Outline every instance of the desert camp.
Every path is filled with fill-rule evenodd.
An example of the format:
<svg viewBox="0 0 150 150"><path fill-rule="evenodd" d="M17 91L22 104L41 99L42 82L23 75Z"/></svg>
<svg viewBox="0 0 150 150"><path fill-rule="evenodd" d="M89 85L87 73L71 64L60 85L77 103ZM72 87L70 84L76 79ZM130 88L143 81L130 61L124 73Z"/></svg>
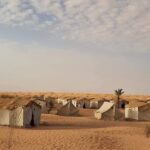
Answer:
<svg viewBox="0 0 150 150"><path fill-rule="evenodd" d="M124 109L120 108L116 103L115 95L109 96L95 95L87 96L82 94L78 94L62 93L64 94L56 93L22 93L8 94L0 94L0 141L5 140L7 142L11 139L11 146L13 146L14 150L21 146L22 143L25 148L19 148L24 150L28 148L28 143L32 143L32 147L40 150L45 147L45 149L55 149L55 145L51 144L44 145L41 143L49 143L50 140L53 143L57 143L57 147L61 149L63 145L58 141L62 141L65 149L70 149L76 150L84 147L83 144L85 145L85 150L94 145L97 147L108 148L106 149L116 148L120 147L116 137L124 140L120 142L128 149L133 149L132 141L137 141L139 136L143 138L143 143L145 143L145 150L149 150L149 142L146 143L147 139L144 132L147 124L149 124L149 104L146 97L139 97L133 98L128 96L124 96L120 99L124 99L129 102ZM108 136L109 135L110 139L117 143L111 145L102 143L99 143L95 140L91 142L91 138L103 138L103 136ZM67 104L62 104L64 103L58 101L58 95L60 99L67 99ZM0 144L0 149L5 150L8 144ZM77 104L88 104L89 107L81 107ZM121 119L117 116L119 111L122 113L123 117ZM44 95L44 94L48 97L43 99L40 95ZM22 140L17 143L16 145L15 142L18 138ZM94 107L90 107L90 104L94 102ZM99 107L97 110L97 105L100 100ZM139 143L138 147L143 148ZM78 144L73 144L75 140ZM141 121L136 123L134 120ZM130 112L127 108L131 108ZM126 139L130 138L130 142ZM132 115L130 114L139 114L137 115ZM49 109L49 111L43 111ZM132 109L133 113L130 113ZM113 134L109 134L113 131ZM129 135L132 133L133 136ZM7 138L7 136L11 138ZM34 140L36 141L34 144ZM66 140L69 139L70 141ZM94 149L98 150L97 148Z"/></svg>
<svg viewBox="0 0 150 150"><path fill-rule="evenodd" d="M0 0L0 150L150 150L150 0Z"/></svg>

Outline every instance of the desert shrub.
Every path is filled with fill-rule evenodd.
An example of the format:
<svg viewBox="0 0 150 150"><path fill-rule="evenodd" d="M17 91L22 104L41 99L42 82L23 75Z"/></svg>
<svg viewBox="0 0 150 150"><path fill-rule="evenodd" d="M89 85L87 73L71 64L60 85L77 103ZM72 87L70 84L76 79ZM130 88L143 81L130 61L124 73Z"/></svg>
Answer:
<svg viewBox="0 0 150 150"><path fill-rule="evenodd" d="M147 125L145 128L145 133L146 137L150 137L150 125Z"/></svg>
<svg viewBox="0 0 150 150"><path fill-rule="evenodd" d="M15 98L15 95L3 94L1 94L0 97L6 99L4 98L12 99L10 98Z"/></svg>

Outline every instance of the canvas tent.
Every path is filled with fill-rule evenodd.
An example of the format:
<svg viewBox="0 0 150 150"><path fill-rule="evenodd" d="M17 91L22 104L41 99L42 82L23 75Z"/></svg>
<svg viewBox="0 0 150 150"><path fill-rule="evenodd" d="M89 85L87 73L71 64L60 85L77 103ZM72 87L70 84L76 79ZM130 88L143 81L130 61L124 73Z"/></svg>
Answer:
<svg viewBox="0 0 150 150"><path fill-rule="evenodd" d="M95 111L94 115L96 119L110 120L114 120L115 114L115 107L114 102L104 102L103 104L99 109Z"/></svg>
<svg viewBox="0 0 150 150"><path fill-rule="evenodd" d="M78 106L78 104L77 100L72 100L72 104L76 107Z"/></svg>
<svg viewBox="0 0 150 150"><path fill-rule="evenodd" d="M126 106L125 111L125 117L126 119L137 120L141 120L145 121L143 120L147 121L150 120L150 103L138 102L130 102L132 103L128 103L130 104Z"/></svg>
<svg viewBox="0 0 150 150"><path fill-rule="evenodd" d="M58 104L62 104L63 106L67 104L69 100L66 98L58 98L57 101Z"/></svg>
<svg viewBox="0 0 150 150"><path fill-rule="evenodd" d="M90 108L90 100L86 99L79 99L77 102L77 107L82 108Z"/></svg>
<svg viewBox="0 0 150 150"><path fill-rule="evenodd" d="M34 102L41 106L41 113L48 113L50 106L49 106L47 101L39 99L33 101L36 101Z"/></svg>
<svg viewBox="0 0 150 150"><path fill-rule="evenodd" d="M104 100L91 100L90 103L90 108L97 109L101 107L104 102Z"/></svg>
<svg viewBox="0 0 150 150"><path fill-rule="evenodd" d="M22 99L12 101L6 100L1 100L0 98L0 125L4 125L15 126L23 127L38 126L40 122L41 111L41 107L33 101L24 100L20 100Z"/></svg>
<svg viewBox="0 0 150 150"><path fill-rule="evenodd" d="M60 115L68 116L71 115L76 115L77 114L79 110L73 105L71 101L70 101L65 105L63 106L59 109L57 114Z"/></svg>

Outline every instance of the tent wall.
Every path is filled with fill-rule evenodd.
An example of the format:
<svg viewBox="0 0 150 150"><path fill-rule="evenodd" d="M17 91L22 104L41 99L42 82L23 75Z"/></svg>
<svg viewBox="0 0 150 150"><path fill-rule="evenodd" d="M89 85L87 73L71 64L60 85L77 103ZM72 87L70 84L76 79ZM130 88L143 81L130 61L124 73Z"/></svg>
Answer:
<svg viewBox="0 0 150 150"><path fill-rule="evenodd" d="M13 126L23 126L23 108L21 107L19 107L15 109L10 112L10 125Z"/></svg>
<svg viewBox="0 0 150 150"><path fill-rule="evenodd" d="M96 112L95 110L94 117L97 119L102 119L102 114L100 112Z"/></svg>
<svg viewBox="0 0 150 150"><path fill-rule="evenodd" d="M69 102L65 105L63 106L59 109L57 114L60 115L66 116L73 115L77 114L79 110L73 105L71 101Z"/></svg>
<svg viewBox="0 0 150 150"><path fill-rule="evenodd" d="M99 108L103 105L104 101L98 101L98 108Z"/></svg>
<svg viewBox="0 0 150 150"><path fill-rule="evenodd" d="M105 120L114 120L115 115L114 112L114 107L112 107L112 108L102 114L102 119Z"/></svg>
<svg viewBox="0 0 150 150"><path fill-rule="evenodd" d="M98 108L96 109L100 108L98 106L98 101L90 101L90 108L94 108L92 109Z"/></svg>
<svg viewBox="0 0 150 150"><path fill-rule="evenodd" d="M138 120L138 107L132 108L127 108L129 107L125 108L125 118L127 119L131 119Z"/></svg>
<svg viewBox="0 0 150 150"><path fill-rule="evenodd" d="M141 120L149 121L150 119L150 108L149 110L141 111L139 111L138 115L138 119Z"/></svg>
<svg viewBox="0 0 150 150"><path fill-rule="evenodd" d="M90 101L85 100L81 100L77 102L79 103L77 104L79 108L90 108Z"/></svg>
<svg viewBox="0 0 150 150"><path fill-rule="evenodd" d="M97 112L95 110L94 116L96 119L109 120L114 120L115 115L114 112L114 107L113 107L107 111L103 113Z"/></svg>
<svg viewBox="0 0 150 150"><path fill-rule="evenodd" d="M98 109L103 105L104 101L90 101L90 108L97 109Z"/></svg>
<svg viewBox="0 0 150 150"><path fill-rule="evenodd" d="M41 113L47 113L48 111L48 109L46 101L36 100L35 102L41 106Z"/></svg>
<svg viewBox="0 0 150 150"><path fill-rule="evenodd" d="M35 126L38 126L40 123L41 109L35 105L32 105L32 112L34 116L34 122Z"/></svg>
<svg viewBox="0 0 150 150"><path fill-rule="evenodd" d="M32 111L31 107L27 106L29 107L25 107L24 109L23 116L23 122L24 126L23 124L24 127L29 127L30 125L30 124L32 117Z"/></svg>
<svg viewBox="0 0 150 150"><path fill-rule="evenodd" d="M10 111L8 110L0 110L0 125L9 125L9 121Z"/></svg>
<svg viewBox="0 0 150 150"><path fill-rule="evenodd" d="M57 100L58 104L66 105L68 102L68 100L59 98Z"/></svg>
<svg viewBox="0 0 150 150"><path fill-rule="evenodd" d="M76 100L72 100L72 104L76 107L77 107L77 101Z"/></svg>
<svg viewBox="0 0 150 150"><path fill-rule="evenodd" d="M23 118L24 122L24 126L27 127L31 126L32 114L34 118L34 125L37 126L40 124L41 109L37 106L36 105L32 105L32 106L25 107L24 110Z"/></svg>

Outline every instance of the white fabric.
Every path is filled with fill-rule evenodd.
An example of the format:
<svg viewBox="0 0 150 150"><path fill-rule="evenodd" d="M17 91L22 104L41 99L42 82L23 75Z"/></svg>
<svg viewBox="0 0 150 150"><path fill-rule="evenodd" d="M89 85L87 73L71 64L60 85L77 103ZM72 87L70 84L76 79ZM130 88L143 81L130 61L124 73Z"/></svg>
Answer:
<svg viewBox="0 0 150 150"><path fill-rule="evenodd" d="M8 110L0 110L0 125L9 125L10 111Z"/></svg>
<svg viewBox="0 0 150 150"><path fill-rule="evenodd" d="M102 106L95 112L97 113L101 113L101 114L109 110L114 104L113 102L104 102Z"/></svg>
<svg viewBox="0 0 150 150"><path fill-rule="evenodd" d="M125 108L125 118L129 119L133 119L138 120L138 107L134 107L136 108Z"/></svg>

